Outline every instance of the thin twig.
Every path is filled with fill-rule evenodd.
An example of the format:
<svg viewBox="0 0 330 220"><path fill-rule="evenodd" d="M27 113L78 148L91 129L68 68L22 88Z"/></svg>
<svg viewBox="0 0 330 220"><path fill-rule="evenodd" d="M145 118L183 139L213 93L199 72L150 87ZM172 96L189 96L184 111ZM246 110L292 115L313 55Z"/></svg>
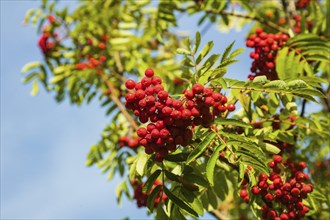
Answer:
<svg viewBox="0 0 330 220"><path fill-rule="evenodd" d="M117 105L119 109L123 114L134 129L137 130L138 128L138 126L135 121L132 117L126 110L122 103L121 102L115 94L114 91L115 91L114 87L108 78L104 73L100 73L100 75L103 80L106 84L110 92L109 96L113 102Z"/></svg>
<svg viewBox="0 0 330 220"><path fill-rule="evenodd" d="M254 20L264 25L279 31L283 33L287 33L287 30L284 28L278 25L277 24L267 20L265 20L259 17L252 16L247 14L243 14L232 12L222 11L218 12L214 10L206 10L207 13L218 14L226 15L235 17L247 19L252 20Z"/></svg>
<svg viewBox="0 0 330 220"><path fill-rule="evenodd" d="M302 103L302 108L301 112L300 117L304 117L305 109L305 108L307 101L305 98Z"/></svg>

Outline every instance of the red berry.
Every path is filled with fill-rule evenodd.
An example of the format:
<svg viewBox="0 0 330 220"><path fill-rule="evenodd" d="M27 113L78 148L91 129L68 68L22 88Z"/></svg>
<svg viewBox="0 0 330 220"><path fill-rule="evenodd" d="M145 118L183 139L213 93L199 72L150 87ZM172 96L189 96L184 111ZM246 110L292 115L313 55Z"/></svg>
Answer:
<svg viewBox="0 0 330 220"><path fill-rule="evenodd" d="M185 97L190 100L193 99L194 95L193 91L191 90L186 90L184 93Z"/></svg>
<svg viewBox="0 0 330 220"><path fill-rule="evenodd" d="M196 83L196 84L193 85L192 90L194 94L199 94L203 92L204 88L201 84Z"/></svg>
<svg viewBox="0 0 330 220"><path fill-rule="evenodd" d="M260 188L259 190L258 186L253 186L251 190L252 194L257 195L260 193Z"/></svg>
<svg viewBox="0 0 330 220"><path fill-rule="evenodd" d="M247 190L244 189L240 191L240 197L243 198L247 196L248 196L248 194Z"/></svg>
<svg viewBox="0 0 330 220"><path fill-rule="evenodd" d="M129 102L134 102L135 98L135 97L134 93L127 93L125 96L126 101Z"/></svg>
<svg viewBox="0 0 330 220"><path fill-rule="evenodd" d="M292 193L290 194L296 197L299 196L300 192L301 191L297 188L293 188L293 190L292 188L290 192Z"/></svg>
<svg viewBox="0 0 330 220"><path fill-rule="evenodd" d="M184 109L181 114L183 119L190 119L190 118L192 114L190 110L186 109Z"/></svg>
<svg viewBox="0 0 330 220"><path fill-rule="evenodd" d="M274 200L274 196L272 194L268 193L265 195L265 200L268 202L270 202Z"/></svg>
<svg viewBox="0 0 330 220"><path fill-rule="evenodd" d="M307 167L306 162L301 161L301 162L298 163L299 168L303 170L304 169Z"/></svg>
<svg viewBox="0 0 330 220"><path fill-rule="evenodd" d="M141 83L144 89L145 88L146 88L150 86L151 84L151 79L147 77L143 77L142 81L141 82Z"/></svg>
<svg viewBox="0 0 330 220"><path fill-rule="evenodd" d="M140 100L144 98L145 96L145 91L141 90L137 90L135 93L135 96L137 100Z"/></svg>
<svg viewBox="0 0 330 220"><path fill-rule="evenodd" d="M160 93L159 91L157 95L158 97L158 98L162 100L166 100L168 96L168 93L165 91L160 91Z"/></svg>
<svg viewBox="0 0 330 220"><path fill-rule="evenodd" d="M222 96L221 101L219 101L223 104L227 103L227 97L226 96Z"/></svg>
<svg viewBox="0 0 330 220"><path fill-rule="evenodd" d="M227 105L227 108L229 112L231 112L235 110L236 108L234 104L231 104Z"/></svg>
<svg viewBox="0 0 330 220"><path fill-rule="evenodd" d="M153 69L149 68L148 67L145 71L145 76L150 78L154 76L154 72Z"/></svg>
<svg viewBox="0 0 330 220"><path fill-rule="evenodd" d="M172 110L171 108L166 106L166 108L165 106L162 110L162 112L165 116L169 116L171 114Z"/></svg>
<svg viewBox="0 0 330 220"><path fill-rule="evenodd" d="M278 155L275 155L273 158L274 162L277 163L281 163L282 161L282 157Z"/></svg>
<svg viewBox="0 0 330 220"><path fill-rule="evenodd" d="M151 133L152 138L157 139L159 136L160 135L158 130L157 129L153 129Z"/></svg>
<svg viewBox="0 0 330 220"><path fill-rule="evenodd" d="M138 128L137 133L138 136L142 138L144 138L147 134L147 130L144 128Z"/></svg>
<svg viewBox="0 0 330 220"><path fill-rule="evenodd" d="M166 129L162 129L161 131L160 129L159 135L161 138L166 139L169 137L169 131Z"/></svg>
<svg viewBox="0 0 330 220"><path fill-rule="evenodd" d="M159 85L163 82L162 81L160 77L156 76L155 76L153 77L152 78L152 83L154 86Z"/></svg>

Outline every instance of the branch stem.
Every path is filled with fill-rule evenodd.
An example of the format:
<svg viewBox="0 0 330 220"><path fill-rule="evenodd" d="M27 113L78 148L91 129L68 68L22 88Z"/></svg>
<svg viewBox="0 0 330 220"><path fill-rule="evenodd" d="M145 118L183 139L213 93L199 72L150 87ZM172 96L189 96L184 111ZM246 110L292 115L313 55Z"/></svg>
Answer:
<svg viewBox="0 0 330 220"><path fill-rule="evenodd" d="M284 28L278 25L277 24L267 20L265 20L259 17L252 16L248 14L235 13L235 12L222 11L218 12L214 10L208 10L205 12L209 13L216 14L226 15L241 18L252 20L256 21L264 25L274 29L283 33L287 33L287 30Z"/></svg>
<svg viewBox="0 0 330 220"><path fill-rule="evenodd" d="M108 78L108 77L106 74L102 73L100 73L100 75L103 80L107 86L110 92L109 96L112 101L117 105L119 109L126 118L129 123L130 123L133 128L133 129L137 130L138 129L138 125L137 124L130 114L128 113L123 105L116 95L114 93L115 89L114 87Z"/></svg>

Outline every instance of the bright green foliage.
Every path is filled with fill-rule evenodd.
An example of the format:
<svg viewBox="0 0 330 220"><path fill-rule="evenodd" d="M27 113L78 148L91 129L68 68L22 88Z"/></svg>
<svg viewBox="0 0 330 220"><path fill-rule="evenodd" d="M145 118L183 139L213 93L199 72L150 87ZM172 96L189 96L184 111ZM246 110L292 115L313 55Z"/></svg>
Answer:
<svg viewBox="0 0 330 220"><path fill-rule="evenodd" d="M310 210L306 215L312 219L329 219L329 168L325 165L329 159L330 111L329 86L329 40L330 36L329 11L324 10L330 1L313 0L304 8L283 7L281 1L241 0L220 1L216 0L174 1L162 0L158 1L142 0L117 1L113 0L99 1L82 1L73 9L58 9L56 3L45 0L40 9L32 9L26 13L25 23L36 25L41 35L49 34L54 45L44 53L44 61L27 63L23 68L24 83L32 83L32 95L36 95L41 84L46 91L53 93L58 103L68 98L73 105L89 104L92 100L99 101L111 120L102 133L99 142L91 147L86 160L87 166L97 165L111 179L118 174L124 179L115 190L119 204L124 193L131 200L135 181L143 183L142 191L149 196L145 205L156 219L176 219L195 218L209 211L217 218L238 219L241 215L251 219L260 218L262 199L251 194L251 186L258 184L258 175L271 173L269 165L274 155L281 153L286 158L291 157L295 162L306 161L311 183L317 185L308 198L303 200ZM228 103L236 103L237 109L231 116L228 111L213 121L211 127L195 126L191 144L186 147L179 147L160 163L155 162L155 154L147 155L142 147L128 148L122 137L134 140L138 121L137 117L125 109L125 81L140 78L149 66L161 78L170 96L180 98L182 89L191 89L193 84L198 83L217 91L228 94ZM277 80L269 81L265 75L244 81L226 78L228 66L238 62L244 48L235 49L234 41L223 51L217 51L212 41L202 44L203 32L197 32L193 40L174 31L180 15L189 16L201 16L198 25L218 25L220 30L241 27L254 21L251 33L259 26L268 33L286 32L291 38L278 51L276 61ZM239 197L239 190L245 180L249 183L250 200L247 206ZM296 13L301 15L300 32L295 31L293 17ZM165 200L156 204L157 197L167 195ZM293 147L290 153L283 150L283 145ZM310 105L318 106L315 111L305 109ZM289 22L279 23L281 18L289 18ZM154 186L155 181L162 181L160 185ZM312 27L308 27L307 22L313 22ZM54 16L55 21L50 19L49 15Z"/></svg>

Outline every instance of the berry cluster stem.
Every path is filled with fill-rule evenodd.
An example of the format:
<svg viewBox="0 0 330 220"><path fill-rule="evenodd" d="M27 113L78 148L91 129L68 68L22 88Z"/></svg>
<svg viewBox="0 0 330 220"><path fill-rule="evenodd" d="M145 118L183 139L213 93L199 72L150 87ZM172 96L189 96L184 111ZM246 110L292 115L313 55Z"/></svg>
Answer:
<svg viewBox="0 0 330 220"><path fill-rule="evenodd" d="M138 129L138 126L135 121L129 113L128 113L123 105L119 99L114 94L114 87L110 81L109 82L108 76L103 73L99 74L107 86L110 91L110 95L109 96L113 102L117 105L119 109L126 118L130 124L131 124L135 131L136 130Z"/></svg>

